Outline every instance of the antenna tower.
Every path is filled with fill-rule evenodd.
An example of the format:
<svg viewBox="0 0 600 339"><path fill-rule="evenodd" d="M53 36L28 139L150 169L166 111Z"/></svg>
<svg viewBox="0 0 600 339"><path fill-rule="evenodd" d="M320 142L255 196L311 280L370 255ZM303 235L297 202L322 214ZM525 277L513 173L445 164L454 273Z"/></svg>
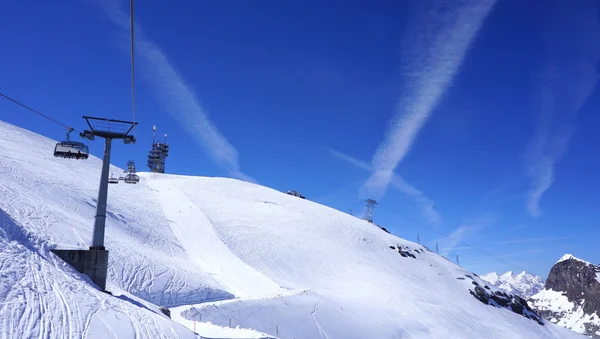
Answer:
<svg viewBox="0 0 600 339"><path fill-rule="evenodd" d="M149 152L147 165L152 173L164 173L165 169L165 160L169 153L169 147L167 143L167 134L164 135L164 142L156 141L156 125L153 128L154 135L153 136L153 142L151 150Z"/></svg>

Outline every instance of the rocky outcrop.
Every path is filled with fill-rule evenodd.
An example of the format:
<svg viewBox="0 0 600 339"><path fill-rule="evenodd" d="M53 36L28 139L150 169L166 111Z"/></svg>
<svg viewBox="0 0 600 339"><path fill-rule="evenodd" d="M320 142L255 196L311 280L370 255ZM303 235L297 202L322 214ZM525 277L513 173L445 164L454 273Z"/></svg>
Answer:
<svg viewBox="0 0 600 339"><path fill-rule="evenodd" d="M398 246L390 246L390 249L396 251L403 257L416 259L417 256L423 254L425 251L422 249L413 249L406 246L400 245L396 245Z"/></svg>
<svg viewBox="0 0 600 339"><path fill-rule="evenodd" d="M499 290L493 290L487 285L481 284L474 279L470 275L466 275L467 278L471 279L474 286L470 291L471 295L483 303L494 307L505 308L524 317L536 321L539 325L544 325L544 322L541 317L535 311L531 309L526 300L517 295L508 294Z"/></svg>
<svg viewBox="0 0 600 339"><path fill-rule="evenodd" d="M545 285L545 289L563 292L569 301L578 303L584 300L583 307L584 313L590 314L596 312L600 312L600 268L588 262L570 256L565 260L561 260L554 265L551 270Z"/></svg>
<svg viewBox="0 0 600 339"><path fill-rule="evenodd" d="M545 284L544 289L529 300L534 310L541 316L550 321L595 338L600 338L600 291L600 267L568 254L560 259L552 268Z"/></svg>

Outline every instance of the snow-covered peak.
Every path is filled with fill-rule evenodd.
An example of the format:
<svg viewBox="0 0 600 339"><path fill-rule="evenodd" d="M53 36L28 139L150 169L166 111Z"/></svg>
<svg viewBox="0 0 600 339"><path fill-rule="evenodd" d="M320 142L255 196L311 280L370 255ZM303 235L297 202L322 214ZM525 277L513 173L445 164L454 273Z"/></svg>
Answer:
<svg viewBox="0 0 600 339"><path fill-rule="evenodd" d="M482 276L482 280L483 279L493 284L494 284L498 281L499 277L497 273L495 272L491 272Z"/></svg>
<svg viewBox="0 0 600 339"><path fill-rule="evenodd" d="M481 277L497 287L506 292L519 295L526 299L540 291L544 286L544 282L540 276L528 273L524 271L518 274L514 274L511 270L499 276L496 272L491 272Z"/></svg>
<svg viewBox="0 0 600 339"><path fill-rule="evenodd" d="M584 263L592 265L591 264L591 263L584 260L580 259L576 257L571 254L566 254L562 256L556 263L558 263L569 260L576 260Z"/></svg>

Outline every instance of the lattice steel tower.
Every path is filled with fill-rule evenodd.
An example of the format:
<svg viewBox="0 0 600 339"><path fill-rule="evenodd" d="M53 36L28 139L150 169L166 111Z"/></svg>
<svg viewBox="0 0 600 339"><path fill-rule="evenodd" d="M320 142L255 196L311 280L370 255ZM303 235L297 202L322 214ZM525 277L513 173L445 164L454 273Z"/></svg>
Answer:
<svg viewBox="0 0 600 339"><path fill-rule="evenodd" d="M153 138L153 142L151 150L149 151L148 160L147 166L149 167L151 172L156 173L164 173L165 169L165 160L168 155L169 151L169 147L167 143L167 134L164 135L164 142L156 141L156 126L154 126L153 129L154 134Z"/></svg>
<svg viewBox="0 0 600 339"><path fill-rule="evenodd" d="M377 203L375 200L371 199L367 199L366 201L367 203L366 210L365 208L364 220L368 221L369 223L373 223L373 217L375 205L377 205Z"/></svg>

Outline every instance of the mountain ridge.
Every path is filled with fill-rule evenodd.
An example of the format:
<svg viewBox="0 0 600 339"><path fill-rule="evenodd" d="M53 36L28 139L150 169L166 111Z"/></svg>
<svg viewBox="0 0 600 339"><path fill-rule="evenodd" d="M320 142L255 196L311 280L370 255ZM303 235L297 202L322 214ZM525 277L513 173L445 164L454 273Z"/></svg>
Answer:
<svg viewBox="0 0 600 339"><path fill-rule="evenodd" d="M515 275L511 270L500 275L495 272L490 272L480 277L493 285L499 288L505 292L515 294L527 299L538 292L543 289L544 285L543 279L538 275L527 273L525 270Z"/></svg>
<svg viewBox="0 0 600 339"><path fill-rule="evenodd" d="M0 284L0 337L20 338L24 337L155 338L193 338L193 321L203 330L207 330L207 320L218 327L220 338L249 337L313 338L325 336L329 338L458 338L472 336L494 339L508 336L534 338L580 338L575 333L538 319L519 298L505 293L422 246L389 234L371 224L342 212L262 186L232 179L153 174L141 174L138 185L110 185L105 245L110 252L107 286L114 296L99 292L90 281L49 252L54 248L86 248L90 244L101 162L96 158L75 162L52 157L54 141L0 121L0 209L11 223L0 228L0 260L5 277ZM174 322L159 311L158 305L170 307ZM237 334L228 326L250 329Z"/></svg>

